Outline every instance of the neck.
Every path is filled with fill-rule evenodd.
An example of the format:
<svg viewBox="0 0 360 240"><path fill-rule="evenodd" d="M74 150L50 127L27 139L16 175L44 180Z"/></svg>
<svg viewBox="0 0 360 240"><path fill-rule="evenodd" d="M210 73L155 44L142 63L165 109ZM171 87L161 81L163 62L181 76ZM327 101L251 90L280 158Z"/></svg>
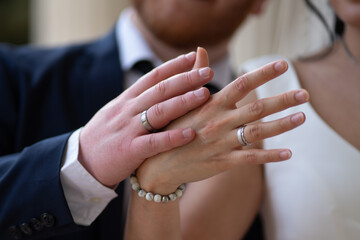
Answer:
<svg viewBox="0 0 360 240"><path fill-rule="evenodd" d="M344 35L343 38L351 54L356 60L359 64L360 60L360 29L352 26L347 25L345 29Z"/></svg>
<svg viewBox="0 0 360 240"><path fill-rule="evenodd" d="M185 49L181 48L177 48L167 44L160 39L155 36L146 27L135 10L133 16L132 14L132 19L139 30L141 32L148 43L157 56L164 62L176 57L182 54L192 51L196 50L196 47L192 48ZM228 53L228 44L230 39L226 40L213 46L201 46L205 47L208 53L210 63L213 64L218 61L224 58Z"/></svg>

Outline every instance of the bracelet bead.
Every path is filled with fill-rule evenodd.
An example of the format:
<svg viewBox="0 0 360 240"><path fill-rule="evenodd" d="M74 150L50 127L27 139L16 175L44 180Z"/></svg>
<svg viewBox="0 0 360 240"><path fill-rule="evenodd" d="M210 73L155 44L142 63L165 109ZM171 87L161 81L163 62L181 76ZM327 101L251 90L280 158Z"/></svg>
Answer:
<svg viewBox="0 0 360 240"><path fill-rule="evenodd" d="M174 193L169 194L168 196L171 201L175 201L177 197L178 196Z"/></svg>
<svg viewBox="0 0 360 240"><path fill-rule="evenodd" d="M136 182L132 184L132 189L136 191L139 191L140 190L140 186L138 182Z"/></svg>
<svg viewBox="0 0 360 240"><path fill-rule="evenodd" d="M138 196L143 198L144 196L145 198L146 192L147 191L145 191L141 189L140 191L139 189Z"/></svg>
<svg viewBox="0 0 360 240"><path fill-rule="evenodd" d="M177 188L183 191L185 190L185 184L182 184Z"/></svg>
<svg viewBox="0 0 360 240"><path fill-rule="evenodd" d="M174 201L182 196L185 189L185 184L180 185L174 192L167 195L155 194L142 189L139 183L135 174L131 174L130 181L132 189L137 192L137 195L142 198L144 198L148 201L153 201L157 203L167 203L170 201Z"/></svg>
<svg viewBox="0 0 360 240"><path fill-rule="evenodd" d="M154 197L153 193L149 192L147 192L145 196L146 200L151 201L155 198Z"/></svg>
<svg viewBox="0 0 360 240"><path fill-rule="evenodd" d="M135 176L131 176L130 179L130 183L132 184L136 182L137 182L137 178Z"/></svg>
<svg viewBox="0 0 360 240"><path fill-rule="evenodd" d="M179 198L181 197L183 192L181 191L183 190L177 189L175 192L175 193L178 199Z"/></svg>
<svg viewBox="0 0 360 240"><path fill-rule="evenodd" d="M162 198L161 195L157 194L154 196L154 201L158 203L160 203Z"/></svg>
<svg viewBox="0 0 360 240"><path fill-rule="evenodd" d="M162 203L166 203L170 200L169 199L167 196L162 196Z"/></svg>

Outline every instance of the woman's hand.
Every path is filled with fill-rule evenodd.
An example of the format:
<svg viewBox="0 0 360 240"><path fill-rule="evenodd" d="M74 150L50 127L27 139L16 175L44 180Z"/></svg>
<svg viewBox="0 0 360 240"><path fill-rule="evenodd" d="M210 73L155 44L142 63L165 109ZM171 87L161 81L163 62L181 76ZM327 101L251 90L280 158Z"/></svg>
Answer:
<svg viewBox="0 0 360 240"><path fill-rule="evenodd" d="M239 127L248 124L243 131L248 142L254 143L290 130L302 124L306 118L302 112L268 123L254 122L264 117L291 107L308 101L310 95L304 90L296 90L266 99L256 100L237 109L236 104L257 87L287 71L287 63L283 60L266 65L255 71L241 76L212 97L205 104L171 123L166 129L190 127L196 131L196 138L190 143L167 152L159 154L145 161L137 171L139 182L143 189L156 193L165 194L173 192L180 184L202 180L242 164L257 164L285 160L291 158L291 152L287 149L272 149L268 150L254 149L243 149L237 137L237 131Z"/></svg>
<svg viewBox="0 0 360 240"><path fill-rule="evenodd" d="M160 129L164 127L171 121L181 116L204 103L210 97L207 89L201 87L212 79L213 73L209 67L191 70L194 65L196 54L192 52L172 60L160 66L141 78L130 88L99 110L80 132L79 160L83 165L98 181L107 186L114 186L131 174L145 159L160 153L190 142L195 136L194 131L188 127L174 127L170 130L149 134L142 124L140 116L143 111L147 110L147 119L153 128Z"/></svg>

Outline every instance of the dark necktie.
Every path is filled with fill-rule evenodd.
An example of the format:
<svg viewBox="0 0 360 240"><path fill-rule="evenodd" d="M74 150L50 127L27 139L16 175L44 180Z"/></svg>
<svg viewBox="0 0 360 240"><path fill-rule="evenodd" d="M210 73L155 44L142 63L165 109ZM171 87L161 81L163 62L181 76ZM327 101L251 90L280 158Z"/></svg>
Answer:
<svg viewBox="0 0 360 240"><path fill-rule="evenodd" d="M208 88L210 92L210 94L214 94L218 92L219 91L221 90L215 85L211 83L207 83L204 87Z"/></svg>
<svg viewBox="0 0 360 240"><path fill-rule="evenodd" d="M136 62L132 68L135 71L144 75L149 72L154 68L154 66L151 61L146 60L143 60Z"/></svg>

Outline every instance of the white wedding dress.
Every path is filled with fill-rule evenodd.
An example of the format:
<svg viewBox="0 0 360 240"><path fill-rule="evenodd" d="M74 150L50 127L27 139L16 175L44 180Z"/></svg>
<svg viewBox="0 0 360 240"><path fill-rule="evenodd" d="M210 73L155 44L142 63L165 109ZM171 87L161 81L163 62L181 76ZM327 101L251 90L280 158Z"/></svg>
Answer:
<svg viewBox="0 0 360 240"><path fill-rule="evenodd" d="M290 148L294 154L288 162L270 163L264 166L266 191L261 212L264 225L266 239L271 240L331 240L360 239L360 151L345 140L324 122L310 104L309 103L286 110L283 112L263 119L267 121L300 111L306 113L306 122L296 129L284 134L265 140L265 148ZM284 74L259 88L257 92L259 98L269 97L287 91L301 88L297 75L289 62L289 70ZM243 66L243 71L248 72L270 62L281 59L279 56L267 56L246 62Z"/></svg>

